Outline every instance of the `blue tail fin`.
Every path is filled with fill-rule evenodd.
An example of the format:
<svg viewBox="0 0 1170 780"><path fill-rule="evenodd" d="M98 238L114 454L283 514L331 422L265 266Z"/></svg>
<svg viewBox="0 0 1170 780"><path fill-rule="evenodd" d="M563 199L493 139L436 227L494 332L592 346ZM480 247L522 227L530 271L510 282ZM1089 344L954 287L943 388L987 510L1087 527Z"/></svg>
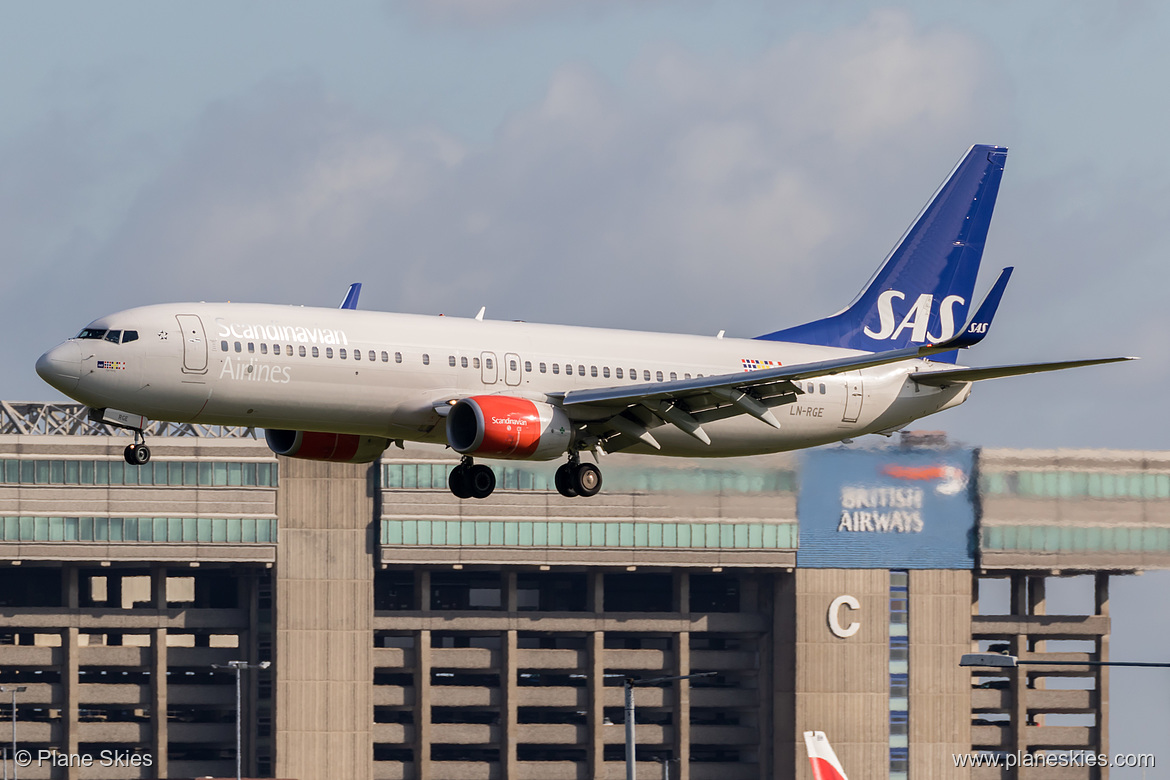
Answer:
<svg viewBox="0 0 1170 780"><path fill-rule="evenodd" d="M872 351L896 349L918 344L946 342L966 322L982 254L1003 171L1007 148L978 144L970 148L861 293L846 309L829 317L757 337L766 340L785 341ZM934 359L953 362L955 353L947 353Z"/></svg>

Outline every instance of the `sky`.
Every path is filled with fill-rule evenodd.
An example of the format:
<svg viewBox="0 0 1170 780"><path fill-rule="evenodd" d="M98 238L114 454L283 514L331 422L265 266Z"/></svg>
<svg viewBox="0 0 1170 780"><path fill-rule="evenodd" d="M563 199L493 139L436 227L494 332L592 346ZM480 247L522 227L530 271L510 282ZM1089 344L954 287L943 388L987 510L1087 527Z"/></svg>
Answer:
<svg viewBox="0 0 1170 780"><path fill-rule="evenodd" d="M1141 356L1138 362L982 383L965 405L923 422L966 444L995 447L1164 449L1170 427L1161 390L1170 383L1167 306L1170 156L1160 151L1170 133L1170 104L1165 100L1170 6L1152 1L821 3L725 0L403 0L338 4L255 2L148 3L57 2L0 4L0 318L4 400L66 400L34 375L35 357L101 315L140 304L187 300L241 300L336 306L351 281L363 281L362 308L471 316L483 305L492 318L750 337L832 313L851 300L969 145L994 142L1010 149L979 283L985 289L1004 265L1017 268L991 334L964 362L977 365L1118 355ZM1113 655L1146 658L1170 636L1166 625L1136 629L1140 602L1166 589L1167 576L1153 573L1115 588L1133 594L1133 622L1116 597ZM1147 749L1170 727L1170 679L1157 678L1160 702L1126 694L1120 673L1114 682L1113 743L1121 749L1128 712ZM1155 775L1170 779L1170 754Z"/></svg>

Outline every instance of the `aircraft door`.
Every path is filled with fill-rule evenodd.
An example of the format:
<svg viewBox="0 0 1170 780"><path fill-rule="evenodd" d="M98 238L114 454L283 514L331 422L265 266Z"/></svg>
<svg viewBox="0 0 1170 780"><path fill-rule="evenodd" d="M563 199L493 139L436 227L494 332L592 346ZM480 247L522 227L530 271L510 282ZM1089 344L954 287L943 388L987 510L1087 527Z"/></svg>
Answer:
<svg viewBox="0 0 1170 780"><path fill-rule="evenodd" d="M483 352L481 355L481 375L483 383L488 384L494 384L497 380L497 375L496 357L494 353L490 352Z"/></svg>
<svg viewBox="0 0 1170 780"><path fill-rule="evenodd" d="M516 386L520 384L521 380L521 366L519 356L513 353L507 353L504 359L505 383L510 386Z"/></svg>
<svg viewBox="0 0 1170 780"><path fill-rule="evenodd" d="M183 373L201 374L206 373L208 361L208 351L204 328L200 318L196 315L180 314L175 316L178 322L183 342L183 365L182 369Z"/></svg>
<svg viewBox="0 0 1170 780"><path fill-rule="evenodd" d="M845 374L846 403L842 421L851 423L858 422L863 402L863 380L860 371L852 371Z"/></svg>

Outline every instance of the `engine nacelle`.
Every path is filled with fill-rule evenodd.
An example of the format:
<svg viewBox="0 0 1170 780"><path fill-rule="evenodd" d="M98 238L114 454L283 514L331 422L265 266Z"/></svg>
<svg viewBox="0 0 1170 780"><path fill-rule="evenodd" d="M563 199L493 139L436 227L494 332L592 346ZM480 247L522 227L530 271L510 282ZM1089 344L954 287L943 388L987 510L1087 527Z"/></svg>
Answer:
<svg viewBox="0 0 1170 780"><path fill-rule="evenodd" d="M572 438L572 424L561 408L548 404L510 396L488 395L461 399L453 405L445 420L448 444L460 454L507 459L552 460L567 452Z"/></svg>
<svg viewBox="0 0 1170 780"><path fill-rule="evenodd" d="M270 449L278 455L301 459L349 463L368 463L377 459L390 443L388 439L378 437L331 433L265 429L265 439Z"/></svg>

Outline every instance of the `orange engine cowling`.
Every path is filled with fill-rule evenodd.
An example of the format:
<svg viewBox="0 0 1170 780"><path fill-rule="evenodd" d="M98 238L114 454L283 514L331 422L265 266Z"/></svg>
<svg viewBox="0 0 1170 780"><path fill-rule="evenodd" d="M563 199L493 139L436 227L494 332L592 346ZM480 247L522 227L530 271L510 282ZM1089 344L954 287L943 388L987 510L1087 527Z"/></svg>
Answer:
<svg viewBox="0 0 1170 780"><path fill-rule="evenodd" d="M377 459L390 443L388 439L378 437L318 432L265 429L266 443L274 453L288 457L322 461L356 463L368 463Z"/></svg>
<svg viewBox="0 0 1170 780"><path fill-rule="evenodd" d="M566 453L572 440L572 424L561 409L552 405L509 396L490 395L464 398L454 404L446 417L446 431L449 445L460 454L506 459L552 460Z"/></svg>

